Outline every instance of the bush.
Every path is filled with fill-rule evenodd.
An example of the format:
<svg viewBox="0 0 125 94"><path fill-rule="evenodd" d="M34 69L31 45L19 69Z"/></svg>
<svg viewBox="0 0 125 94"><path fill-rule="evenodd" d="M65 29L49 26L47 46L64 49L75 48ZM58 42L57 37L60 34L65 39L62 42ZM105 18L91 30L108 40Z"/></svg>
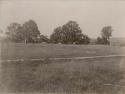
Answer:
<svg viewBox="0 0 125 94"><path fill-rule="evenodd" d="M98 37L97 40L97 42L95 43L99 44L103 44L110 45L110 43L108 39L104 38L102 38Z"/></svg>

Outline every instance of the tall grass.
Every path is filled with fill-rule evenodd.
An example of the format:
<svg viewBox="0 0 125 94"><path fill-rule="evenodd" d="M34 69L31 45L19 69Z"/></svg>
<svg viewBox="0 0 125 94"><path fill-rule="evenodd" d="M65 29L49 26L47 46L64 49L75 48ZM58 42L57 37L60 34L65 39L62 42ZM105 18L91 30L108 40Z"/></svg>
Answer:
<svg viewBox="0 0 125 94"><path fill-rule="evenodd" d="M48 92L55 93L53 92L60 93L81 93L90 92L102 94L104 93L107 94L118 94L121 88L121 87L114 86L119 84L121 79L123 79L123 72L119 67L119 62L122 58L118 57L120 58L106 58L108 59L103 58L97 59L79 60L51 61L47 58L43 61L38 61L32 62L34 61L18 62L3 62L2 65L2 80L3 84L6 88L6 91L11 92L37 92L48 93ZM105 84L112 84L113 86L108 86Z"/></svg>

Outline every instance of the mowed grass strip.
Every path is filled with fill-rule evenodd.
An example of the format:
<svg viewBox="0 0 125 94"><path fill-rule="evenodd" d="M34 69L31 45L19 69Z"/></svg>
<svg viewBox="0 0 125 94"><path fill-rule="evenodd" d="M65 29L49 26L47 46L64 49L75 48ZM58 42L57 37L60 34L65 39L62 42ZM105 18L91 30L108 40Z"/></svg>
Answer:
<svg viewBox="0 0 125 94"><path fill-rule="evenodd" d="M34 62L33 61L27 62L3 62L2 65L2 81L6 91L11 92L30 92L55 93L75 93L94 92L99 93L104 94L102 93L109 94L118 94L121 88L114 85L120 85L122 80L124 79L124 72L123 67L121 68L122 65L125 60L125 59L120 57L114 58L101 58L97 59L77 60L72 60L66 61L68 60L58 61L53 61L49 60L49 58L44 61L40 61ZM108 86L104 84L111 84L114 86ZM122 84L123 86L123 81Z"/></svg>
<svg viewBox="0 0 125 94"><path fill-rule="evenodd" d="M71 45L55 44L31 44L15 43L5 43L1 44L1 59L6 60L11 59L9 60L14 59L31 59L48 58L61 58L59 57L63 58L78 57L96 56L109 55L125 54L125 48L121 47L108 46L100 45Z"/></svg>

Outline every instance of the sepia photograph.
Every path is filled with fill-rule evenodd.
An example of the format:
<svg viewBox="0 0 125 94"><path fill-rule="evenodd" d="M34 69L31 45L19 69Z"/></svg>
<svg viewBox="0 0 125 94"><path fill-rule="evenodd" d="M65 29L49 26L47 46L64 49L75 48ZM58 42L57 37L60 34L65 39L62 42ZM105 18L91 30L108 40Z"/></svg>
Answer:
<svg viewBox="0 0 125 94"><path fill-rule="evenodd" d="M125 0L0 0L0 94L125 94Z"/></svg>

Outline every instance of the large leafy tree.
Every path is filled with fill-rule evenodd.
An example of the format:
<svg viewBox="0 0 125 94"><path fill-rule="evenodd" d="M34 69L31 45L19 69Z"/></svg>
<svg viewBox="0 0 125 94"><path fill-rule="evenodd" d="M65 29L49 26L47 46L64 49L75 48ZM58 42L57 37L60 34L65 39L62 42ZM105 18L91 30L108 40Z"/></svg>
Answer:
<svg viewBox="0 0 125 94"><path fill-rule="evenodd" d="M52 42L53 41L54 43L58 43L61 42L59 43L70 44L74 44L72 43L81 44L85 44L89 43L89 39L87 35L83 35L82 32L82 31L76 21L70 21L68 22L61 27L57 27L52 34L50 38Z"/></svg>
<svg viewBox="0 0 125 94"><path fill-rule="evenodd" d="M110 44L110 41L109 40L112 35L112 32L113 30L111 26L106 26L102 28L101 33L101 37L98 37L97 39L97 43L100 44Z"/></svg>
<svg viewBox="0 0 125 94"><path fill-rule="evenodd" d="M40 36L40 30L39 32L38 27L36 23L34 22L36 21L30 20L26 22L21 26L20 24L16 23L12 23L7 27L8 31L6 34L7 34L9 40L13 41L14 42L23 42L27 43L32 42L37 42L38 36Z"/></svg>
<svg viewBox="0 0 125 94"><path fill-rule="evenodd" d="M12 23L7 27L8 31L7 33L6 31L7 38L12 41L15 42L21 42L23 39L22 28L20 24L16 23Z"/></svg>
<svg viewBox="0 0 125 94"><path fill-rule="evenodd" d="M103 38L106 38L107 40L110 39L111 35L112 37L112 32L113 30L111 26L105 26L104 28L103 26L101 33Z"/></svg>
<svg viewBox="0 0 125 94"><path fill-rule="evenodd" d="M55 43L59 43L63 41L62 37L63 37L62 33L63 35L62 28L63 27L58 27L56 28L55 28L53 33L51 34L50 38L51 42Z"/></svg>
<svg viewBox="0 0 125 94"><path fill-rule="evenodd" d="M76 23L78 22L72 21L67 22L64 26L63 24L62 28L66 38L65 39L66 44L67 43L71 43L79 41L82 37L82 31L79 26L80 25Z"/></svg>
<svg viewBox="0 0 125 94"><path fill-rule="evenodd" d="M36 21L30 20L26 22L25 22L22 27L23 27L23 34L25 42L25 43L30 42L36 42L38 37L39 35L40 37L40 30L39 32L38 27L36 23L34 22Z"/></svg>

